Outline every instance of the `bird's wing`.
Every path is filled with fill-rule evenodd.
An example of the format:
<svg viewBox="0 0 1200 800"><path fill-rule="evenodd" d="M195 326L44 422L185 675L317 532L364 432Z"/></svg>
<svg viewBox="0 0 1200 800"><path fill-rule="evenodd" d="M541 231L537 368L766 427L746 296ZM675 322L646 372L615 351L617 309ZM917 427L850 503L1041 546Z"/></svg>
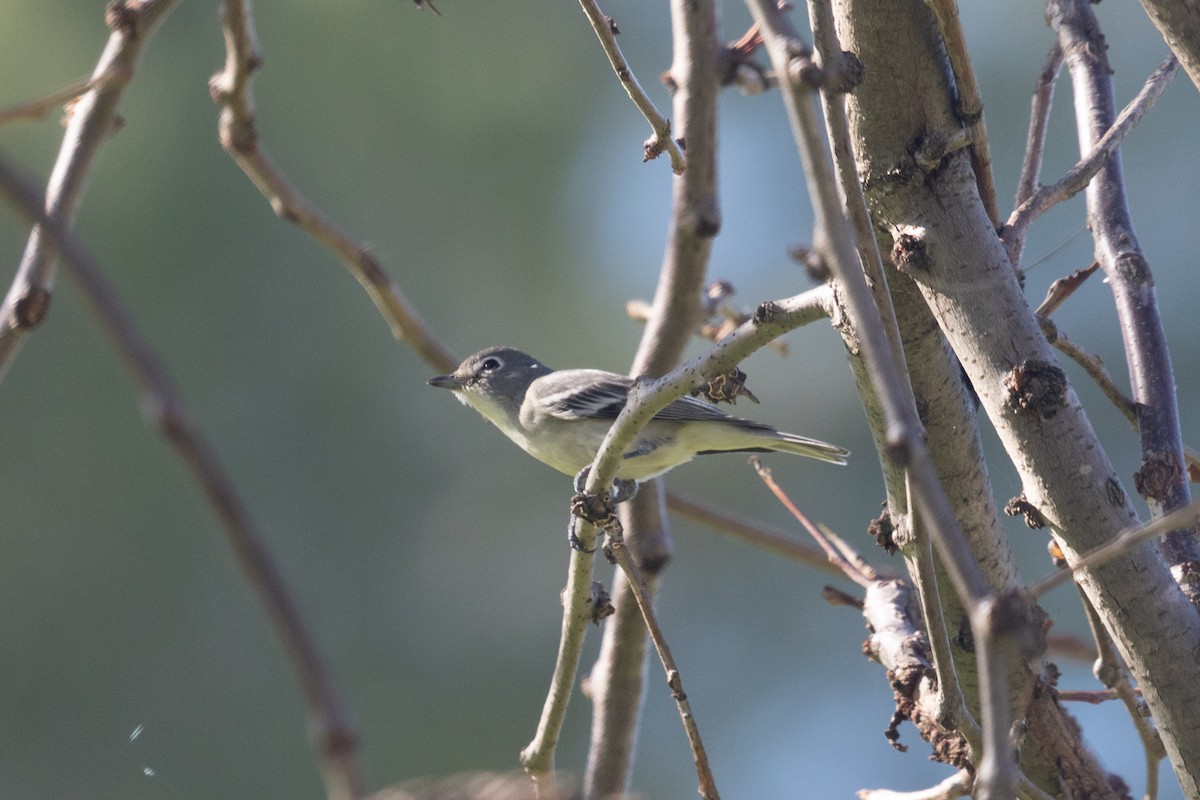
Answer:
<svg viewBox="0 0 1200 800"><path fill-rule="evenodd" d="M632 381L625 376L594 370L570 370L553 373L535 382L536 401L544 413L563 419L615 419L625 406ZM655 419L687 421L742 421L724 413L712 405L691 397L683 397L671 403L655 415Z"/></svg>

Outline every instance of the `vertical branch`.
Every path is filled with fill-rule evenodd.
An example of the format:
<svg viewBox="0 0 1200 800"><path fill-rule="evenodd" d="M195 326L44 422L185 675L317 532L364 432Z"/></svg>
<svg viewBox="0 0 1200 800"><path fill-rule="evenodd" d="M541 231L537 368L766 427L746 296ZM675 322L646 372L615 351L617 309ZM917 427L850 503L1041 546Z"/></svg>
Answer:
<svg viewBox="0 0 1200 800"><path fill-rule="evenodd" d="M671 0L673 60L669 82L674 90L673 111L680 139L686 148L687 169L672 182L672 207L666 247L649 320L631 368L631 374L658 376L675 366L700 316L700 300L712 243L721 225L717 193L717 104L721 47L716 3L711 0ZM644 681L646 628L636 610L634 588L623 572L614 579L613 598L618 611L605 628L600 657L591 676L593 727L584 787L585 799L622 793L627 786ZM658 577L670 558L671 548L660 480L643 486L637 497L620 512L631 553L644 571L650 594L655 591Z"/></svg>
<svg viewBox="0 0 1200 800"><path fill-rule="evenodd" d="M93 73L94 86L73 105L68 125L45 194L45 211L50 218L69 228L72 223L93 165L101 146L113 132L120 100L131 81L144 44L178 0L143 0L139 2L119 1L108 4L106 22L112 31L105 49ZM0 380L10 365L27 333L43 321L48 311L56 266L53 253L40 226L33 225L18 272L0 310Z"/></svg>
<svg viewBox="0 0 1200 800"><path fill-rule="evenodd" d="M959 526L922 440L921 427L908 395L855 252L852 235L844 215L809 96L811 88L806 82L807 51L775 4L767 0L747 0L775 70L814 206L822 207L831 246L830 270L846 291L846 305L861 344L863 357L873 388L879 396L887 424L887 456L908 471L915 507L925 520L955 588L967 608L981 659L981 693L983 712L983 756L978 765L980 798L1006 798L1014 796L1018 780L1015 762L1011 756L1008 671L1017 658L1017 640L1030 629L1019 602L1009 602L1013 595L994 596Z"/></svg>
<svg viewBox="0 0 1200 800"><path fill-rule="evenodd" d="M1055 86L1063 61L1062 51L1057 41L1052 47L1037 81L1031 102L1030 121L1025 151L1014 206L1020 206L1033 196L1040 184L1040 176L1053 101ZM1004 234L1005 242L1014 269L1019 269L1026 236L1006 230Z"/></svg>
<svg viewBox="0 0 1200 800"><path fill-rule="evenodd" d="M957 96L956 109L962 123L970 132L973 165L981 200L995 229L999 229L1001 222L997 205L988 138L984 121L984 105L967 48L961 24L956 0L925 0L934 13L954 75Z"/></svg>
<svg viewBox="0 0 1200 800"><path fill-rule="evenodd" d="M1098 259L1112 289L1125 348L1142 447L1142 465L1134 480L1155 517L1190 503L1190 490L1186 473L1173 370L1155 294L1152 274L1135 235L1127 200L1119 151L1113 153L1088 186L1085 196ZM1077 125L1081 153L1086 155L1096 148L1116 119L1111 69L1106 58L1106 44L1091 7L1081 0L1050 0L1046 9L1063 50L1074 89ZM1194 528L1170 532L1161 543L1165 555L1192 601L1200 604L1200 545Z"/></svg>
<svg viewBox="0 0 1200 800"><path fill-rule="evenodd" d="M139 332L122 300L94 260L60 222L44 212L36 191L24 183L7 164L0 160L0 189L22 214L38 224L48 255L60 256L114 344L141 395L143 409L188 468L222 524L241 569L265 609L297 674L311 719L311 731L323 767L328 800L353 800L364 792L353 721L319 649L245 505L201 431L195 425L165 367Z"/></svg>

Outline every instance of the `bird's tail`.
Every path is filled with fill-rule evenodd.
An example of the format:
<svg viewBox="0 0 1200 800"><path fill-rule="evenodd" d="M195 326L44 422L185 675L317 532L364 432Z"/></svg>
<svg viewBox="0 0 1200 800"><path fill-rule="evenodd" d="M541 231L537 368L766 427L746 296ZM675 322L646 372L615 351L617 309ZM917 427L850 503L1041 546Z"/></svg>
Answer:
<svg viewBox="0 0 1200 800"><path fill-rule="evenodd" d="M729 441L728 446L701 451L697 455L737 452L783 452L807 457L839 465L847 464L846 459L850 454L848 450L839 446L795 434L777 431L771 427L739 419L742 430L737 442ZM748 437L745 429L752 425L753 429Z"/></svg>
<svg viewBox="0 0 1200 800"><path fill-rule="evenodd" d="M846 458L851 454L845 448L822 441L790 433L778 432L774 441L770 447L771 450L799 455L843 466L847 463Z"/></svg>

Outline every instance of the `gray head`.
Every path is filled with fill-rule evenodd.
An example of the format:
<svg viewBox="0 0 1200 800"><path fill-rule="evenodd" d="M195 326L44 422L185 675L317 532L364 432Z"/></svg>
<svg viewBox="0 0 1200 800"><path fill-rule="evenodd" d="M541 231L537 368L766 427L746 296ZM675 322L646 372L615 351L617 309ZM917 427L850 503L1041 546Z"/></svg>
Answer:
<svg viewBox="0 0 1200 800"><path fill-rule="evenodd" d="M532 357L514 348L499 346L485 349L467 358L453 373L434 377L428 381L429 385L452 390L460 400L494 421L494 414L515 415L520 406L529 385L536 379L553 371Z"/></svg>

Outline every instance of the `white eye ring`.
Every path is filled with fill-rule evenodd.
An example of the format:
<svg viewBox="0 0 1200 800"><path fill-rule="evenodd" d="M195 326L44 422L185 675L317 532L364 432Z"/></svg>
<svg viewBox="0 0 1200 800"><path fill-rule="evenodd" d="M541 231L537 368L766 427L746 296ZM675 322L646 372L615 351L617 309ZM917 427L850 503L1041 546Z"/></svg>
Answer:
<svg viewBox="0 0 1200 800"><path fill-rule="evenodd" d="M480 366L481 372L493 372L503 367L503 361L495 356L484 359Z"/></svg>

